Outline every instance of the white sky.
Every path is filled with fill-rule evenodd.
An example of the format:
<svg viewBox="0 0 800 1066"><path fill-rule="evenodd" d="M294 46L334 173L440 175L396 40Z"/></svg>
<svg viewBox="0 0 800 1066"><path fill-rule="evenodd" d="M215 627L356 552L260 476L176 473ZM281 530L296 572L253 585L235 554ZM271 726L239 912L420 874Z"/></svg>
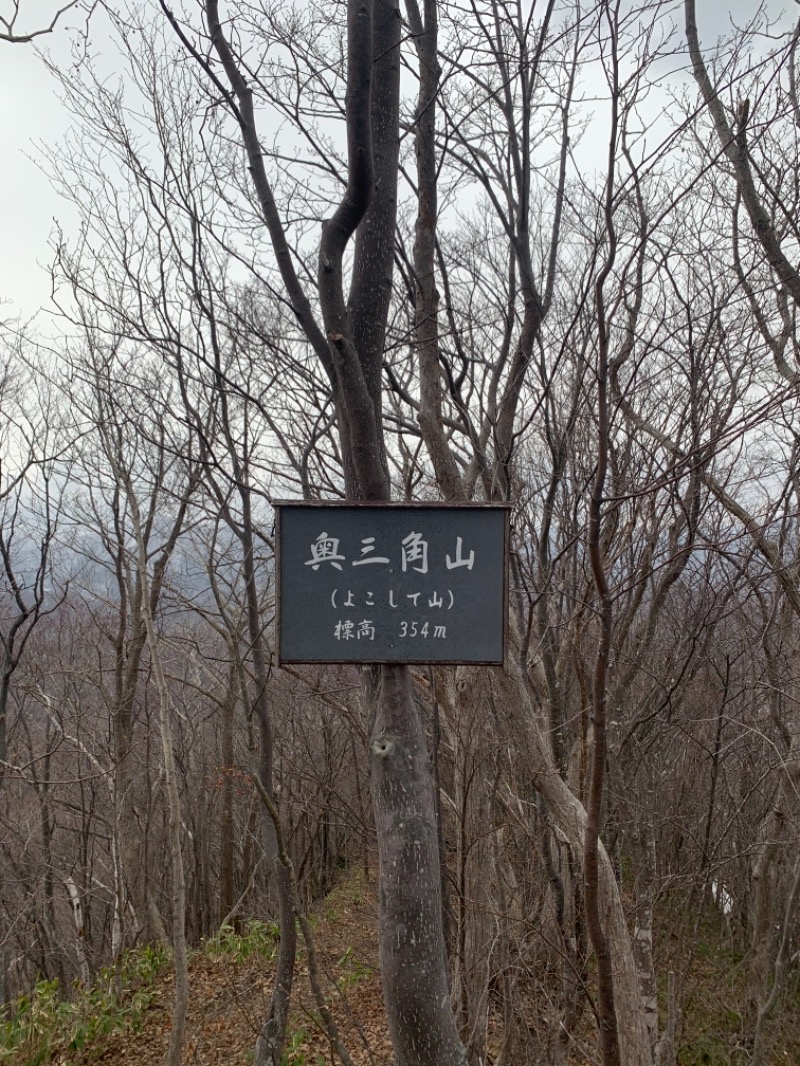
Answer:
<svg viewBox="0 0 800 1066"><path fill-rule="evenodd" d="M69 124L56 96L53 82L33 45L0 43L0 276L0 320L30 317L49 302L48 242L54 231L56 219L69 234L71 221L68 207L57 197L35 162L38 143L54 145L64 134ZM697 0L701 39L706 48L712 46L716 37L729 29L731 16L738 23L753 14L753 0ZM59 65L72 62L70 43L75 37L79 17L69 12L52 36L38 39ZM47 22L57 4L50 0L21 0L21 9L29 21L19 23L21 31ZM114 71L114 56L104 35L104 19L96 13L91 26L91 51ZM779 0L768 0L768 8L778 19L779 28L788 29L800 13L796 7ZM7 15L14 0L0 0L0 16ZM676 0L675 19L681 25L681 4Z"/></svg>
<svg viewBox="0 0 800 1066"><path fill-rule="evenodd" d="M53 81L33 45L0 42L0 219L0 320L33 314L49 297L49 282L45 268L49 259L48 240L54 228L54 217L65 218L64 208L31 157L36 155L35 142L55 143L65 131L66 120L54 91ZM38 39L61 62L70 62L69 27L76 25L76 18L66 15L62 26L51 36ZM44 0L27 0L31 19L20 22L19 31L35 27L37 12L43 24L48 23L55 6ZM0 13L6 15L11 5L8 0L0 0Z"/></svg>

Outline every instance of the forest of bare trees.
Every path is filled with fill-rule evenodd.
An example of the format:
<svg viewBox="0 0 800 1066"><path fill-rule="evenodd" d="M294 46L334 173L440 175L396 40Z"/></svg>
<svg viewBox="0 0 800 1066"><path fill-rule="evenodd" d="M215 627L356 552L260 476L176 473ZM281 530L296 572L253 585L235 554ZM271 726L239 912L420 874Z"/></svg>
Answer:
<svg viewBox="0 0 800 1066"><path fill-rule="evenodd" d="M190 953L220 930L256 917L276 923L278 942L267 1011L252 1033L255 1066L282 1066L300 952L334 1062L352 1063L327 1001L307 914L355 867L377 884L381 977L387 1023L397 1066L793 1062L784 1020L800 1006L800 358L799 23L761 8L699 30L694 1L319 0L112 4L55 10L31 30L23 3L0 26L0 54L74 17L77 61L47 63L72 122L66 139L44 147L42 163L75 223L53 232L48 323L0 327L0 967L5 1018L39 981L56 981L65 997L142 944L168 944L175 971L168 1066L185 1061ZM497 502L511 504L510 617L506 666L277 667L273 500ZM702 948L723 943L735 975L718 1058L694 1045L685 1016L703 993Z"/></svg>

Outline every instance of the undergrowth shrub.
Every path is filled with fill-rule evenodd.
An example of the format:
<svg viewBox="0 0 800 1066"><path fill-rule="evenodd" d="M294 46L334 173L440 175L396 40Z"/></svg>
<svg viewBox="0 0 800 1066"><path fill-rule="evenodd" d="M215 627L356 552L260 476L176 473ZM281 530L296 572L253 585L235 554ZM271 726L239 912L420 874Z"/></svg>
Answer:
<svg viewBox="0 0 800 1066"><path fill-rule="evenodd" d="M279 935L279 926L273 922L265 922L255 918L247 922L242 931L238 933L231 925L223 925L214 937L207 939L204 943L205 953L212 955L224 955L238 962L243 962L255 955L266 958L273 958L276 954Z"/></svg>
<svg viewBox="0 0 800 1066"><path fill-rule="evenodd" d="M169 952L163 946L146 946L127 951L116 966L102 969L91 988L77 988L72 999L62 998L58 980L38 981L30 993L18 997L11 1005L6 1018L0 1020L0 1063L13 1063L17 1066L38 1066L58 1054L64 1066L69 1066L71 1057L93 1046L100 1037L122 1030L135 1030L156 993L156 979L169 961Z"/></svg>

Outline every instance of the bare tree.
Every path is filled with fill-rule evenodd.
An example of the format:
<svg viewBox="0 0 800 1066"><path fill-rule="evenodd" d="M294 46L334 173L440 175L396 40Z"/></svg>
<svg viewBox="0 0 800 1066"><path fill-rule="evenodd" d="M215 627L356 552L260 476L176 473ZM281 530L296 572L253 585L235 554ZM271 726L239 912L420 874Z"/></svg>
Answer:
<svg viewBox="0 0 800 1066"><path fill-rule="evenodd" d="M299 323L328 376L337 413L347 496L357 500L387 500L391 496L382 425L381 381L385 331L392 286L399 144L400 12L393 0L381 0L373 5L347 4L347 174L345 195L324 225L319 250L317 281L322 327L314 316L294 264L266 170L257 132L250 72L231 47L232 36L222 20L216 0L205 5L208 39L226 76L224 85L173 17L173 24L226 101L238 124L263 218L271 239L286 292ZM441 919L440 880L434 797L426 747L411 690L410 672L405 667L383 667L368 672L365 682L373 712L371 781L379 841L382 970L390 1028L398 1062L462 1063L465 1057L450 1008ZM345 250L354 239L352 278L348 298L344 290Z"/></svg>
<svg viewBox="0 0 800 1066"><path fill-rule="evenodd" d="M65 13L82 5L82 0L71 0L59 7L55 3L50 5L50 10L42 20L40 11L36 11L37 21L36 28L30 28L26 17L29 13L31 5L22 3L21 11L21 0L7 0L0 15L0 41L11 43L29 43L54 31L59 21Z"/></svg>

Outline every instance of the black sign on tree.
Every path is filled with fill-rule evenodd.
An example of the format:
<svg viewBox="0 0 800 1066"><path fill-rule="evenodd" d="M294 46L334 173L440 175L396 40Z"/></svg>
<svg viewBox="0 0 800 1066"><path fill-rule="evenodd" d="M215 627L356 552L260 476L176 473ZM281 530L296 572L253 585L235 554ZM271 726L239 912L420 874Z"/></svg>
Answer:
<svg viewBox="0 0 800 1066"><path fill-rule="evenodd" d="M507 574L509 507L502 505L437 505L305 503L276 503L278 661L285 663L503 663L508 599Z"/></svg>

